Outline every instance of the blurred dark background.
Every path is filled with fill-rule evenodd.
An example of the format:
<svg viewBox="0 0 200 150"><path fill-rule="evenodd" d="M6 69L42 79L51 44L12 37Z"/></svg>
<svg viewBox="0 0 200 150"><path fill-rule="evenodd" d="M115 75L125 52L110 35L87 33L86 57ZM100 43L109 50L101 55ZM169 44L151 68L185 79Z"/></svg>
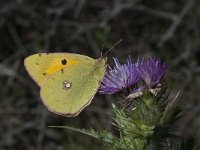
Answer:
<svg viewBox="0 0 200 150"><path fill-rule="evenodd" d="M167 76L173 84L174 96L180 89L180 94L178 97L178 104L186 108L190 108L184 118L179 122L178 127L182 135L187 136L197 132L200 125L200 51L200 1L196 0L106 0L61 0L57 1L53 0L1 0L0 3L0 150L8 150L23 149L36 150L89 150L87 149L103 150L107 148L102 142L84 135L72 131L60 129L54 129L47 127L50 125L66 125L81 128L88 128L113 130L111 122L111 103L117 101L117 97L101 95L97 94L89 107L86 108L78 117L72 118L67 118L53 114L46 109L42 103L39 96L39 88L28 75L24 67L23 62L24 58L34 53L43 52L68 52L84 54L94 58L99 58L103 46L109 48L122 38L124 40L117 46L116 46L110 55L109 62L112 66L112 57L118 57L121 62L125 62L129 54L134 58L141 56L157 56L166 62L169 67Z"/></svg>

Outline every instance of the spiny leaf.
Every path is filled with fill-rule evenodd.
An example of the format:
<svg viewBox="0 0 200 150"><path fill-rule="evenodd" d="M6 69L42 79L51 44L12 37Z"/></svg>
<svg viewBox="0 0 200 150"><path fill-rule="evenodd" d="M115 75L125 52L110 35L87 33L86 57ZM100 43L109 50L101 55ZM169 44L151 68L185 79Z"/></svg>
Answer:
<svg viewBox="0 0 200 150"><path fill-rule="evenodd" d="M114 138L114 137L110 132L103 130L95 131L95 130L91 128L92 129L82 129L66 126L50 126L48 127L58 128L62 128L72 130L83 134L88 135L95 138L102 140L107 143L110 143L111 144Z"/></svg>

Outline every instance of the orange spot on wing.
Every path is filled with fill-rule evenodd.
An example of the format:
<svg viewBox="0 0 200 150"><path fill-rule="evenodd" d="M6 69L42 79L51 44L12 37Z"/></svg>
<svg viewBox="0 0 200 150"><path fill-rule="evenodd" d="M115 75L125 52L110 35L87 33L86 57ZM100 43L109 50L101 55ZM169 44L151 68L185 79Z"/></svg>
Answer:
<svg viewBox="0 0 200 150"><path fill-rule="evenodd" d="M45 74L46 72L49 76L50 75L58 71L63 69L64 68L68 66L80 64L82 62L80 60L72 59L65 59L67 60L67 64L65 65L63 65L61 61L64 60L62 58L58 58L56 59L55 59L51 62L49 66L45 71Z"/></svg>

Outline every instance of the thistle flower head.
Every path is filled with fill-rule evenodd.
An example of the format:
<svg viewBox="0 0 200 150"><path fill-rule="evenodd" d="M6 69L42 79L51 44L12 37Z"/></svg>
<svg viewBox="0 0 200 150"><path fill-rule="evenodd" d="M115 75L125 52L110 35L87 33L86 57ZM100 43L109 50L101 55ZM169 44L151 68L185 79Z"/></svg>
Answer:
<svg viewBox="0 0 200 150"><path fill-rule="evenodd" d="M132 85L133 85L138 82L140 78L139 77L137 73L135 64L133 63L132 62L130 56L127 60L127 64L120 64L118 60L119 59L114 58L115 66L113 69L110 67L109 67L105 76L102 82L102 86L100 88L100 93L105 94L113 94L129 87Z"/></svg>
<svg viewBox="0 0 200 150"><path fill-rule="evenodd" d="M167 67L166 64L162 63L160 59L150 58L146 60L142 59L143 60L139 59L138 60L136 64L136 69L138 74L147 85L150 88L155 88L158 83L160 83L166 72Z"/></svg>
<svg viewBox="0 0 200 150"><path fill-rule="evenodd" d="M102 82L102 84L100 88L100 93L103 94L113 94L125 90L126 92L125 96L130 95L128 94L134 95L138 95L138 93L143 93L143 92L147 87L147 90L151 91L156 88L161 81L165 74L167 68L166 64L162 63L160 59L150 58L146 60L144 59L140 59L135 63L132 62L130 57L129 57L126 64L120 64L118 60L119 59L114 58L115 65L113 69L109 67L105 76ZM145 84L139 84L138 83L143 80Z"/></svg>

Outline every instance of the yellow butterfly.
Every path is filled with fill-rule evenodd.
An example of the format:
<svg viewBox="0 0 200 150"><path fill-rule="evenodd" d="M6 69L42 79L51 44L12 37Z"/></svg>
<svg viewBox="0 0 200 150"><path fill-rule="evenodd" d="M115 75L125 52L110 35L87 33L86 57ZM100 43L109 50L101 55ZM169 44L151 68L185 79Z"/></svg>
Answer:
<svg viewBox="0 0 200 150"><path fill-rule="evenodd" d="M61 115L69 117L73 117L79 114L84 108L90 104L94 96L97 91L105 74L107 57L102 57L98 59L94 59L87 56L77 54L69 53L38 53L40 54L35 54L28 57L24 60L24 64L26 69L30 75L36 82L40 87L40 95L43 102L48 109L53 112Z"/></svg>

